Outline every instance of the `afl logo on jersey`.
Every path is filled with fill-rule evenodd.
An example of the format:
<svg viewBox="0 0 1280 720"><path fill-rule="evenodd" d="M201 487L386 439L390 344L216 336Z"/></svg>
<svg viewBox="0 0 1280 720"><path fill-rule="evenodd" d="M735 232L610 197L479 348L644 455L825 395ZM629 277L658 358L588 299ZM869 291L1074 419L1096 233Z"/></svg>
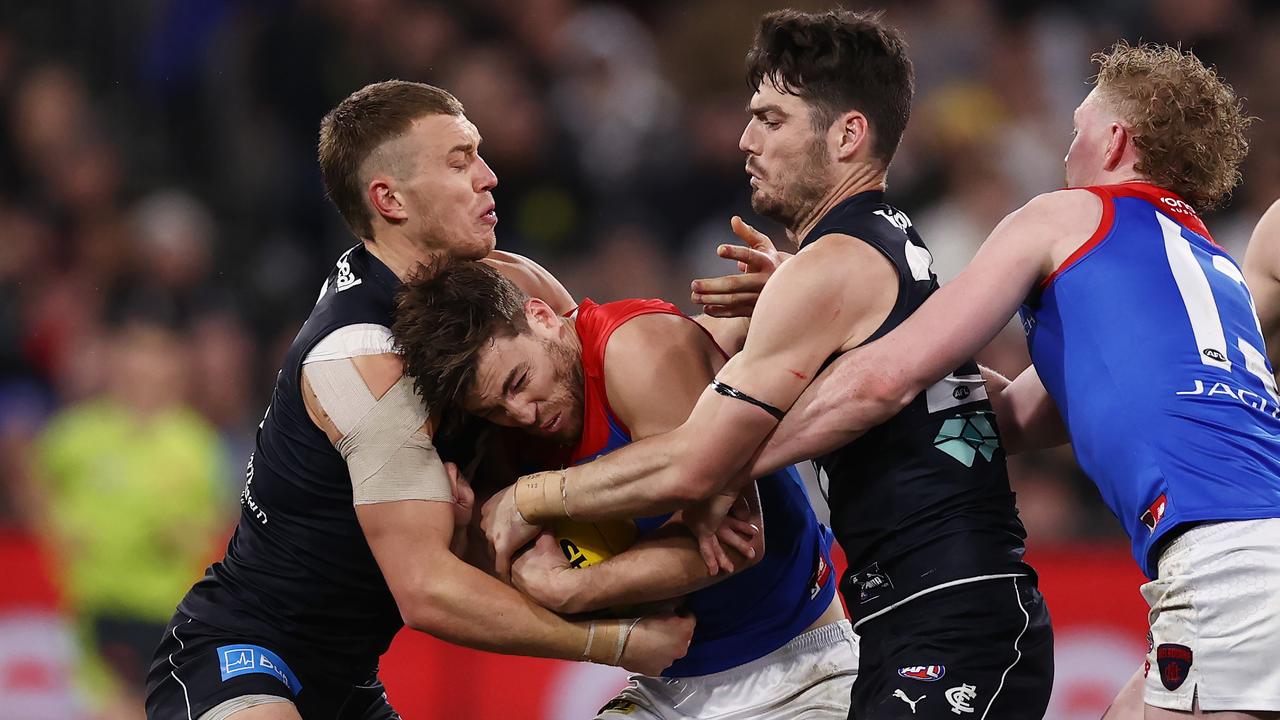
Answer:
<svg viewBox="0 0 1280 720"><path fill-rule="evenodd" d="M963 385L959 385L953 390L952 395L955 400L965 400L970 396L971 392L970 388Z"/></svg>
<svg viewBox="0 0 1280 720"><path fill-rule="evenodd" d="M900 668L897 673L904 678L927 682L933 682L942 678L945 674L945 666L941 665L928 665L926 666L913 666Z"/></svg>
<svg viewBox="0 0 1280 720"><path fill-rule="evenodd" d="M1226 356L1219 350L1212 348L1206 348L1201 351L1207 357L1218 362L1226 362L1227 360Z"/></svg>

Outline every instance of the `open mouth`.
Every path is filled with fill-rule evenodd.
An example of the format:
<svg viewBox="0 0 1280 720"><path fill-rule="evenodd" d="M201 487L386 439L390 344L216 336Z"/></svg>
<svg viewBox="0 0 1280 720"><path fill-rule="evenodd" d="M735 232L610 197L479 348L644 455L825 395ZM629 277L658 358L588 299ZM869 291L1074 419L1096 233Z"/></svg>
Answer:
<svg viewBox="0 0 1280 720"><path fill-rule="evenodd" d="M562 413L556 413L552 418L542 425L542 430L547 433L553 433L560 428L562 417Z"/></svg>
<svg viewBox="0 0 1280 720"><path fill-rule="evenodd" d="M497 223L496 205L491 204L479 217L482 222L492 225Z"/></svg>

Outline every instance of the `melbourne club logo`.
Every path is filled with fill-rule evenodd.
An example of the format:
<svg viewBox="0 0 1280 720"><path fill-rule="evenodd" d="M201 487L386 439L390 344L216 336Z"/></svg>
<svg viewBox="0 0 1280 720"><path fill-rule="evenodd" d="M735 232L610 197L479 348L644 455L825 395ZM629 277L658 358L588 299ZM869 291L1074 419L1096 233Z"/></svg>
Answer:
<svg viewBox="0 0 1280 720"><path fill-rule="evenodd" d="M1166 643L1159 645L1156 649L1156 657L1162 683L1170 691L1178 689L1186 680L1193 661L1193 653L1191 649L1183 645Z"/></svg>

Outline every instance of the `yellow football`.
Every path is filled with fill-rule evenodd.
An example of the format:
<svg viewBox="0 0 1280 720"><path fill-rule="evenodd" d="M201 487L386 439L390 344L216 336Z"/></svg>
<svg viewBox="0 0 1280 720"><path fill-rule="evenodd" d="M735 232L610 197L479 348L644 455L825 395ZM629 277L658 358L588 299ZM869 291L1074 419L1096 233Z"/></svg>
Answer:
<svg viewBox="0 0 1280 720"><path fill-rule="evenodd" d="M637 535L637 528L633 522L622 520L595 522L584 522L569 520L564 520L556 523L553 529L558 545L573 568L588 567L599 563L625 550L633 544Z"/></svg>

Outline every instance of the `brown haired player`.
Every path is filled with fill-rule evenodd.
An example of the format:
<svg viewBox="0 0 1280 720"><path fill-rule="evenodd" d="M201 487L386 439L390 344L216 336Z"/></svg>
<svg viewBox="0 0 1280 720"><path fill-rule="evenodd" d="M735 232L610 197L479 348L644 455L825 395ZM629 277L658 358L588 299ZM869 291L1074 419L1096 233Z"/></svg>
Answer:
<svg viewBox="0 0 1280 720"><path fill-rule="evenodd" d="M636 544L590 567L573 569L549 533L515 561L512 573L514 585L556 612L581 613L656 601L675 601L698 618L689 652L659 675L639 675L598 717L638 720L845 718L858 663L856 639L836 595L830 562L831 532L817 520L799 475L788 468L758 479L743 505L755 511L725 524L756 523L744 528L756 554L737 557L733 575L711 575L701 560L694 536L671 511L626 521L636 528ZM405 358L406 374L413 377L424 395L534 438L547 456L535 468L578 464L680 425L726 358L710 336L668 302L638 299L599 304L586 300L567 317L558 316L545 302L529 298L495 271L479 263L453 263L423 281L408 284L397 305L395 333Z"/></svg>
<svg viewBox="0 0 1280 720"><path fill-rule="evenodd" d="M248 465L241 519L225 555L183 599L157 651L148 680L147 716L155 719L248 720L387 720L396 717L377 677L378 660L403 624L462 645L486 650L618 664L642 672L658 672L686 652L693 619L668 616L632 621L568 622L459 558L474 496L452 466L442 461L431 440L436 424L403 372L391 333L394 293L424 265L447 258L485 259L530 293L563 310L573 302L555 279L526 259L494 252L494 175L479 154L480 136L453 95L426 84L390 81L364 87L340 103L322 120L319 155L327 191L360 243L339 257L312 312L288 352Z"/></svg>
<svg viewBox="0 0 1280 720"><path fill-rule="evenodd" d="M741 138L755 209L784 223L802 249L776 271L758 301L744 348L719 371L686 422L671 432L632 444L589 464L526 478L485 506L484 526L502 557L537 532L523 521L543 522L568 514L576 518L643 515L663 504L690 503L711 496L742 473L757 476L787 464L753 465L752 457L810 382L832 358L890 332L938 289L928 252L907 215L885 202L886 173L909 117L914 76L901 35L871 15L840 11L817 14L782 11L765 15L747 62L756 92L750 102L751 118ZM833 529L850 562L840 587L861 641L859 675L852 692L853 718L1042 718L1052 685L1052 632L1034 572L1023 560L1025 533L1017 515L992 414L977 366L966 356L951 359L946 376L862 439L831 444L815 456L830 506Z"/></svg>
<svg viewBox="0 0 1280 720"><path fill-rule="evenodd" d="M1141 590L1151 606L1150 654L1106 717L1111 718L1172 718L1210 714L1216 718L1276 718L1280 709L1280 666L1272 661L1280 620L1280 400L1245 277L1234 261L1212 241L1197 212L1214 206L1237 184L1249 121L1231 88L1193 55L1168 46L1120 44L1093 59L1100 65L1095 87L1074 114L1075 137L1066 156L1067 189L1041 195L1004 219L961 274L886 338L839 360L809 388L775 435L778 462L854 437L900 407L959 360L986 344L1020 307L1034 365L1001 390L995 406L1012 450L1070 440L1081 465L1130 536L1134 557L1150 580Z"/></svg>

